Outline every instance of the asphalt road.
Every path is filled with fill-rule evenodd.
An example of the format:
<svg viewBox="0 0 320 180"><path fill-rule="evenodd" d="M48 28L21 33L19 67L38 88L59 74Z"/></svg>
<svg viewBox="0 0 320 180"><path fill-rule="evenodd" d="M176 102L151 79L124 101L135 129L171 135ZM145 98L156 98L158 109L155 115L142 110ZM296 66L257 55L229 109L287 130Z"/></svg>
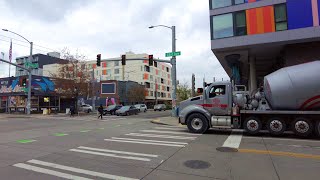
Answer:
<svg viewBox="0 0 320 180"><path fill-rule="evenodd" d="M206 134L200 135L190 134L184 126L169 127L150 123L150 119L166 116L171 112L152 112L126 117L108 116L100 120L94 115L76 117L72 118L64 116L34 116L30 118L13 115L9 117L0 114L0 171L1 179L29 180L42 179L151 179L176 179L191 180L198 179L202 180L211 179L257 179L261 180L268 179L319 179L320 155L320 141L313 139L299 139L290 135L283 137L270 137L265 134L253 137L245 135L241 131L211 130ZM229 152L236 148L238 152Z"/></svg>

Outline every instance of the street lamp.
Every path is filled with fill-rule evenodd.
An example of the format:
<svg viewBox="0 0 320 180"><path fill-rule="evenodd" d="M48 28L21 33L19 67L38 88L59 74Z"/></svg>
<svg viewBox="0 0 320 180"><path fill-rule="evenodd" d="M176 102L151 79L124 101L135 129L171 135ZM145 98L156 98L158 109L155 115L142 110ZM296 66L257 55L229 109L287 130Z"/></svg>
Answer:
<svg viewBox="0 0 320 180"><path fill-rule="evenodd" d="M27 114L30 114L31 112L31 82L32 80L31 67L29 67L29 76L28 80L29 78L28 85L28 93L27 104L26 108L27 110ZM27 39L21 35L17 33L11 31L7 29L1 29L4 31L9 32L18 36L19 36L25 40L30 44L30 50L29 63L31 63L32 59L32 52L33 46L33 42L31 42Z"/></svg>
<svg viewBox="0 0 320 180"><path fill-rule="evenodd" d="M171 60L172 70L172 79L173 87L172 104L172 116L175 117L176 117L176 91L177 87L176 72L176 56L173 56ZM170 27L165 25L157 25L155 26L150 26L149 29L155 28L158 27L163 27L168 28L172 30L172 52L176 52L176 41L175 34L176 34L175 30L175 26Z"/></svg>

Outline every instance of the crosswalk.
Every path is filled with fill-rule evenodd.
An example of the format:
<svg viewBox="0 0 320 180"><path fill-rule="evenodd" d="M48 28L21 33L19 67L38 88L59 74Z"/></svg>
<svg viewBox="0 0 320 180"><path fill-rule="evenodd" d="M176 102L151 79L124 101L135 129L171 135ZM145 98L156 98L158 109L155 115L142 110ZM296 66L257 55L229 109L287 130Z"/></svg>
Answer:
<svg viewBox="0 0 320 180"><path fill-rule="evenodd" d="M91 160L95 158L100 161L113 162L117 163L118 161L131 163L147 163L146 166L152 165L157 166L161 164L169 156L162 152L163 148L166 147L172 152L174 152L181 148L187 147L191 140L192 141L196 140L201 134L192 134L187 132L185 128L179 127L160 126L150 129L144 129L134 132L124 134L116 137L104 138L103 141L98 144L87 145L85 146L80 146L70 149L66 152L66 156L70 154L81 159L85 156L82 155L89 155ZM31 159L31 160L21 163L14 164L13 167L19 168L33 172L44 174L66 179L78 179L82 180L93 179L122 179L127 180L138 179L144 175L134 177L132 175L124 173L119 170L111 173L106 169L107 172L100 172L91 170L71 164L65 162L59 163L55 161L51 162L47 160L37 159ZM151 152L150 148L156 150ZM85 158L84 163L88 160Z"/></svg>

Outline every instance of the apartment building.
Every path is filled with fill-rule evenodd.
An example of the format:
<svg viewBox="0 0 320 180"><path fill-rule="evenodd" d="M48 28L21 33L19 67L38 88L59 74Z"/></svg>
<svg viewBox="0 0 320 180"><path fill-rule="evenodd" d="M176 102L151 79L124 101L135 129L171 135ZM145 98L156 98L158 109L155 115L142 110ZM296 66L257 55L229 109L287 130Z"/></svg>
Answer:
<svg viewBox="0 0 320 180"><path fill-rule="evenodd" d="M144 60L126 61L126 65L122 66L121 61L114 61L121 59L120 55L119 57L103 59L102 57L101 66L97 68L96 60L86 62L86 68L94 74L94 78L98 81L114 80L123 81L133 81L145 86L146 88L146 104L149 104L151 107L155 102L160 103L171 102L172 91L171 70L171 65L166 63L155 62L153 66L149 66L148 60ZM57 64L53 64L49 65L44 65L44 76L51 76L51 74L57 74L58 70L61 65ZM149 54L136 54L132 52L125 53L127 59L140 58L147 58Z"/></svg>
<svg viewBox="0 0 320 180"><path fill-rule="evenodd" d="M320 30L319 26L320 0L209 0L210 12L211 42L211 49L220 62L230 77L238 84L248 85L251 90L255 89L263 80L264 76L280 68L312 61L320 59Z"/></svg>

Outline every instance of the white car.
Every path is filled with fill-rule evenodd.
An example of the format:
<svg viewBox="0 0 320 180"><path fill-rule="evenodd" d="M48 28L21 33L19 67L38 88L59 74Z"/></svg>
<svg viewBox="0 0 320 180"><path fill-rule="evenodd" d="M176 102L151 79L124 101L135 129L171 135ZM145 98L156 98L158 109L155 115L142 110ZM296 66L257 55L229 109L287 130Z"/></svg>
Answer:
<svg viewBox="0 0 320 180"><path fill-rule="evenodd" d="M146 112L147 110L147 106L144 104L136 104L135 107L141 112Z"/></svg>
<svg viewBox="0 0 320 180"><path fill-rule="evenodd" d="M79 109L80 111L89 113L92 112L92 108L93 109L91 105L87 104L82 104L84 105L80 105Z"/></svg>

